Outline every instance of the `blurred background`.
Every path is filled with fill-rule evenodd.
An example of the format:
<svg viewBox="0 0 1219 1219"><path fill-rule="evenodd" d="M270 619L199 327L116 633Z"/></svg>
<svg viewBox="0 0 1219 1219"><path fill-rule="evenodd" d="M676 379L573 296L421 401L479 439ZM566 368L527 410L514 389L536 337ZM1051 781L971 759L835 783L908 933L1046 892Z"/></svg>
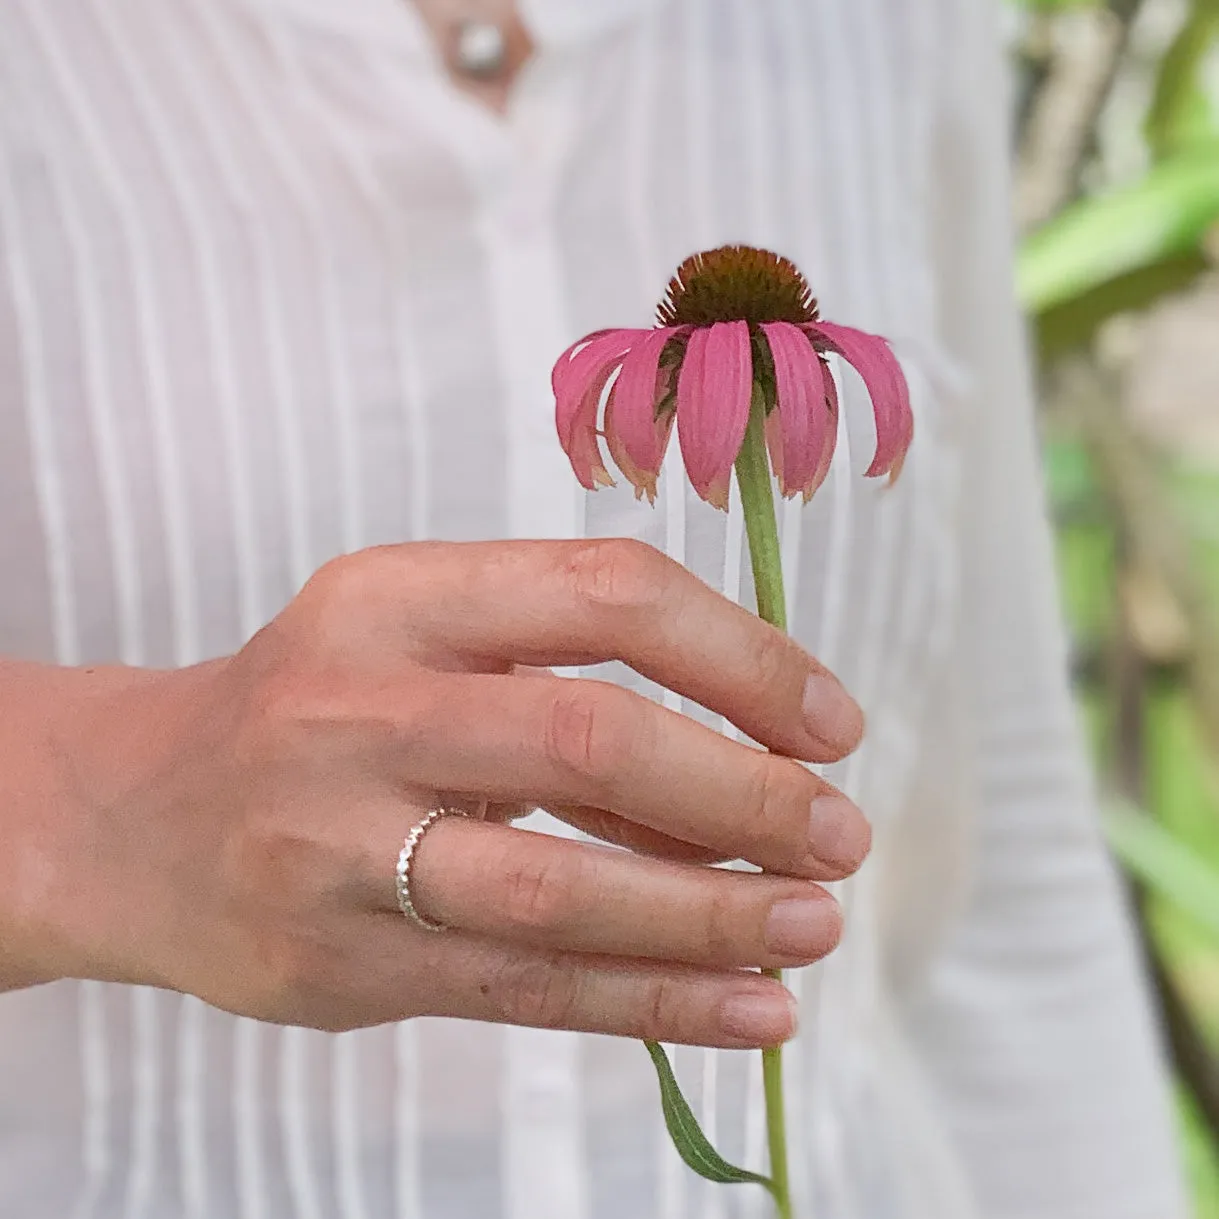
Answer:
<svg viewBox="0 0 1219 1219"><path fill-rule="evenodd" d="M1004 0L1017 73L1016 209L1022 235L1017 277L1036 345L1048 469L1077 685L1102 777L1108 836L1131 881L1178 1073L1182 1138L1200 1219L1219 1219L1219 0Z"/></svg>

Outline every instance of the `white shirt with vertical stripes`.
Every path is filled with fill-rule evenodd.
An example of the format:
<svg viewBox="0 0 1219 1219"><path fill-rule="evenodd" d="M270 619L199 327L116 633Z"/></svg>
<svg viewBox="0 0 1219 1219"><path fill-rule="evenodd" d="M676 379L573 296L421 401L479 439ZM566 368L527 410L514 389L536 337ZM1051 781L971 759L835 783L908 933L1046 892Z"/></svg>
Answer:
<svg viewBox="0 0 1219 1219"><path fill-rule="evenodd" d="M733 598L751 596L739 504L718 515L668 469L654 510L622 489L579 495L553 434L549 363L577 335L605 325L645 325L671 268L691 250L734 240L780 249L805 267L828 318L891 335L913 383L917 438L901 481L890 492L860 478L873 443L867 401L849 373L836 463L812 506L781 514L792 630L857 692L870 717L864 748L829 772L875 819L875 855L843 894L850 930L831 961L794 975L804 1026L787 1057L798 1213L823 1219L1173 1219L1183 1213L1159 1055L1117 887L1103 854L1067 691L1018 324L1010 299L1003 77L990 3L969 0L534 0L521 6L538 46L502 120L456 93L405 0L0 0L0 655L173 666L234 650L329 556L376 542L621 533L652 541ZM262 1026L156 990L64 983L0 997L0 1215L5 1219L718 1219L765 1214L761 1191L710 1186L687 1174L666 1142L647 1055L631 1042L425 1020L341 1036ZM679 1049L677 1068L709 1132L732 1160L763 1162L757 1056Z"/></svg>

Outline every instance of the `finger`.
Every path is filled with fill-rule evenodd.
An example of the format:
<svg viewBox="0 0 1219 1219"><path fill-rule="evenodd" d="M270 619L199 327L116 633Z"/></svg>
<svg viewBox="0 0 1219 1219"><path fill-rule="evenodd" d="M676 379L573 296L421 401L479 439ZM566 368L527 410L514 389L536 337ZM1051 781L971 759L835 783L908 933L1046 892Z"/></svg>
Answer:
<svg viewBox="0 0 1219 1219"><path fill-rule="evenodd" d="M837 880L856 871L870 847L870 829L861 812L840 793L795 761L739 743L637 694L608 683L556 678L531 678L486 674L451 674L435 680L431 689L414 684L412 720L385 761L402 780L486 796L496 803L524 802L601 808L667 836L730 858L744 858L774 873Z"/></svg>
<svg viewBox="0 0 1219 1219"><path fill-rule="evenodd" d="M641 855L694 864L707 865L726 862L729 857L721 853L680 840L606 810L587 806L569 806L551 805L544 810L560 820L601 841L619 846Z"/></svg>
<svg viewBox="0 0 1219 1219"><path fill-rule="evenodd" d="M697 846L631 821L607 810L582 806L577 807L553 805L545 809L552 816L604 842L625 848L638 854L677 862L707 866L729 862L736 857L723 852ZM833 881L842 879L842 869L828 866L811 857L801 871L801 877L816 881ZM517 818L497 818L503 821Z"/></svg>
<svg viewBox="0 0 1219 1219"><path fill-rule="evenodd" d="M757 967L780 968L812 963L834 949L841 935L841 912L827 891L809 882L641 858L630 853L506 827L451 820L437 825L420 845L411 874L411 896L420 914L453 928L541 947L620 957L638 957L718 968ZM396 891L387 882L382 889L384 909L397 909Z"/></svg>
<svg viewBox="0 0 1219 1219"><path fill-rule="evenodd" d="M618 659L660 684L728 718L750 737L780 752L812 761L835 761L856 747L864 731L861 711L834 676L785 634L718 594L678 564L648 546L630 540L612 539L592 542L531 542L389 548L376 552L409 610L411 634L440 650L529 665L586 664Z"/></svg>
<svg viewBox="0 0 1219 1219"><path fill-rule="evenodd" d="M706 865L727 862L728 856L672 838L660 832L621 817L607 810L585 806L569 806L553 804L540 810L592 837L644 855ZM528 801L508 804L487 804L483 820L505 823L523 819L539 809Z"/></svg>
<svg viewBox="0 0 1219 1219"><path fill-rule="evenodd" d="M789 1039L797 1029L794 998L780 983L748 971L709 971L686 966L531 948L458 932L435 934L427 950L431 963L423 994L416 965L403 950L403 935L418 943L429 934L390 924L389 915L367 945L368 974L380 968L380 998L367 1004L382 1011L386 1020L406 1015L432 1015L732 1049L770 1047Z"/></svg>

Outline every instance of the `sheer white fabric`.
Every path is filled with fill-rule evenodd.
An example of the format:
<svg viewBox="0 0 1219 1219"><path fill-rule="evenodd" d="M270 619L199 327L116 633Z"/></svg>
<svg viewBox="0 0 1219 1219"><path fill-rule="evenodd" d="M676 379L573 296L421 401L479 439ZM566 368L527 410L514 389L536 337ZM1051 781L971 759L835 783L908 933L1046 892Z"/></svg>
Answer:
<svg viewBox="0 0 1219 1219"><path fill-rule="evenodd" d="M861 480L873 440L865 398L848 372L839 457L813 505L782 512L793 631L848 682L870 714L867 744L831 774L876 820L875 856L845 893L850 933L828 964L794 975L805 1023L788 1057L799 1213L826 1219L1172 1219L1183 1211L1159 1057L1118 891L1102 852L1066 687L1017 320L1009 297L1003 78L990 5L976 0L535 0L522 6L540 48L500 121L450 88L410 7L394 0L5 0L0 14L0 652L63 661L177 665L237 648L330 555L372 543L419 538L632 534L662 547L730 596L751 597L739 506L717 515L668 470L655 511L617 490L579 495L553 436L549 363L578 334L608 324L646 324L670 268L692 249L735 239L782 249L807 269L828 317L893 336L913 384L918 435L901 482L891 491ZM632 1042L427 1021L336 1037L239 1021L178 994L62 983L0 998L0 1214L15 1219L581 1219L761 1216L765 1198L696 1181L667 1147L646 1054ZM728 1156L762 1162L761 1109L753 1056L679 1049L677 1069Z"/></svg>

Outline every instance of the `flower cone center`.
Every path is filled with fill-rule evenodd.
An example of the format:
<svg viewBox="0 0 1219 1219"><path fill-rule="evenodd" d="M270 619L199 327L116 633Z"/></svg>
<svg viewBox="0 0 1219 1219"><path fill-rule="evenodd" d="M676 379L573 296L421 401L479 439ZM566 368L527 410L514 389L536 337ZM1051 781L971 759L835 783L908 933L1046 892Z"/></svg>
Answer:
<svg viewBox="0 0 1219 1219"><path fill-rule="evenodd" d="M802 324L817 320L817 304L802 273L790 260L770 251L744 246L728 246L692 255L678 267L658 308L658 325L684 325L706 326L716 322L743 320L753 324L779 321Z"/></svg>

